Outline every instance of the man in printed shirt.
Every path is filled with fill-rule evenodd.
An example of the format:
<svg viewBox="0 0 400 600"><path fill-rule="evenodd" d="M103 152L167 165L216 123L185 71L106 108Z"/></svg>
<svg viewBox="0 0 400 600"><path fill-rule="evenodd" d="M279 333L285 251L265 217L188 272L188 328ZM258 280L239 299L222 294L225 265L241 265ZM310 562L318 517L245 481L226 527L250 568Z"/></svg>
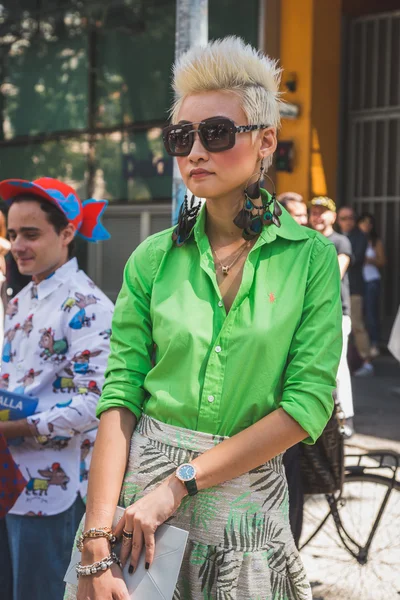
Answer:
<svg viewBox="0 0 400 600"><path fill-rule="evenodd" d="M100 217L106 206L106 201L88 200L82 203L72 188L52 178L42 178L33 182L14 180L0 181L0 196L9 203L8 228L12 253L22 274L29 275L34 279L13 299L7 312L2 360L3 402L15 420L0 420L0 433L7 438L13 456L28 484L6 518L0 521L0 586L2 600L61 600L63 593L63 577L67 568L75 532L84 510L89 462L97 426L95 409L102 385L109 349L108 335L103 332L110 329L113 307L111 302L78 267L74 253L74 239L77 232L88 241L98 241L110 237L100 223ZM34 414L21 413L22 418L18 418L18 410L31 404L34 398L39 399ZM14 392L15 396L4 399L6 391Z"/></svg>

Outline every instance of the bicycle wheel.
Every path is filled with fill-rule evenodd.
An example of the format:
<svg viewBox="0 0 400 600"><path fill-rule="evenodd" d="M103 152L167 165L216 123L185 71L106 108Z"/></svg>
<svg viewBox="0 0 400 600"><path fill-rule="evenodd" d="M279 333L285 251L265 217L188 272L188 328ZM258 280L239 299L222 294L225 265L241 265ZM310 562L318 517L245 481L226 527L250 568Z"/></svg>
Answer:
<svg viewBox="0 0 400 600"><path fill-rule="evenodd" d="M374 536L364 564L360 563L345 547L340 537L331 514L323 527L302 551L302 557L313 588L314 600L399 600L400 587L400 487L398 484L392 491ZM378 475L363 473L355 475L347 475L344 482L342 494L338 503L338 510L343 529L344 538L354 551L358 552L357 546L349 541L350 538L363 549L366 544L387 491L391 485L391 479ZM303 543L317 528L329 512L329 506L325 496L308 496L305 501L304 514Z"/></svg>

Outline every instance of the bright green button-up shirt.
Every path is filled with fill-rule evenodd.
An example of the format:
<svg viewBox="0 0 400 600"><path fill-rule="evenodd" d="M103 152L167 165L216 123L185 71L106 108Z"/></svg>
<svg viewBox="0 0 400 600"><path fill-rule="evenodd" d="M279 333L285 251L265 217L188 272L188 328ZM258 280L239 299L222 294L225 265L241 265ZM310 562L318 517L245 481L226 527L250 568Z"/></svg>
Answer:
<svg viewBox="0 0 400 600"><path fill-rule="evenodd" d="M300 226L284 210L281 220L281 228L271 225L264 228L245 261L241 285L230 311L226 313L216 278L213 257L205 230L206 210L203 206L194 229L194 236L182 247L178 248L172 242L170 229L149 237L134 251L125 268L123 285L116 304L112 326L111 349L105 383L97 410L97 415L112 407L126 407L139 418L142 412L165 423L217 435L231 436L248 427L280 406L309 433L308 444L316 440L330 417L333 407L332 392L336 385L336 374L342 346L341 323L340 279L336 252L333 244L314 231Z"/></svg>

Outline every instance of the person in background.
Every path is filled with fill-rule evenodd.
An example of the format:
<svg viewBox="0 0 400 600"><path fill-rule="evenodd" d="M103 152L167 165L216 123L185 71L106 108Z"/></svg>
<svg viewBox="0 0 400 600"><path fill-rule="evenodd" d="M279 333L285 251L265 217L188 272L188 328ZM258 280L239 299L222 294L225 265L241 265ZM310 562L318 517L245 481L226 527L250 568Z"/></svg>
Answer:
<svg viewBox="0 0 400 600"><path fill-rule="evenodd" d="M374 374L374 370L371 360L371 349L370 342L364 319L364 285L363 270L368 244L367 236L357 227L355 214L353 208L347 206L343 206L338 210L337 221L341 233L349 238L352 248L352 261L348 271L349 277L352 330L356 347L359 354L363 362L360 368L353 373L356 376L370 376Z"/></svg>
<svg viewBox="0 0 400 600"><path fill-rule="evenodd" d="M390 335L388 345L388 349L397 361L400 363L400 306L399 306L396 317L393 324ZM400 396L400 387L396 387L391 390L396 396Z"/></svg>
<svg viewBox="0 0 400 600"><path fill-rule="evenodd" d="M300 194L293 192L286 192L279 195L277 199L284 207L299 225L306 226L308 221L307 207L303 200L303 198Z"/></svg>
<svg viewBox="0 0 400 600"><path fill-rule="evenodd" d="M3 212L0 209L0 271L4 276L6 272L5 257L8 253L10 251L11 245L9 241L6 236L7 236L6 218Z"/></svg>
<svg viewBox="0 0 400 600"><path fill-rule="evenodd" d="M379 350L380 330L379 323L379 302L381 287L381 275L380 270L385 266L386 262L384 247L382 241L378 235L374 216L366 212L361 214L357 222L359 229L368 237L368 245L365 258L365 263L363 267L363 275L365 284L364 309L365 321L370 340L371 346L370 352L372 357L379 356Z"/></svg>
<svg viewBox="0 0 400 600"><path fill-rule="evenodd" d="M310 205L309 226L318 231L333 243L337 251L341 281L341 296L343 315L343 347L337 377L337 397L346 418L344 429L347 439L354 433L354 408L350 373L347 358L348 338L352 328L350 313L350 296L348 270L352 257L352 245L347 237L334 231L333 226L336 220L336 205L334 201L326 196L312 198Z"/></svg>
<svg viewBox="0 0 400 600"><path fill-rule="evenodd" d="M19 272L17 264L13 257L10 251L6 258L6 265L7 287L8 300L12 299L15 296L26 286L29 284L32 279L30 276L23 275Z"/></svg>
<svg viewBox="0 0 400 600"><path fill-rule="evenodd" d="M9 302L5 322L5 340L2 357L1 386L13 395L13 416L10 409L0 422L0 432L7 440L13 457L27 481L26 486L5 518L0 520L0 594L2 600L61 600L64 588L63 581L76 528L83 513L91 453L98 425L95 413L98 395L93 388L102 389L109 345L102 332L111 326L113 304L78 266L74 253L75 237L77 233L90 242L109 238L99 220L108 202L90 199L82 203L71 187L53 178L44 177L34 181L8 180L0 182L0 197L9 204L8 231L13 256L21 273L32 277L32 281ZM30 411L22 409L33 403L39 401Z"/></svg>

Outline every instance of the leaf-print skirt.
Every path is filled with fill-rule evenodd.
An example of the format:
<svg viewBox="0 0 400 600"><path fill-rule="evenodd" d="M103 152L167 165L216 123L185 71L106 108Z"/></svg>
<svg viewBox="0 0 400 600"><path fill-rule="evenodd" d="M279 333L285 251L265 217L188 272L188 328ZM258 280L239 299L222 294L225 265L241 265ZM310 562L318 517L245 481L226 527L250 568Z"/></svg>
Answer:
<svg viewBox="0 0 400 600"><path fill-rule="evenodd" d="M288 494L285 474L280 455L251 472L212 488L200 491L195 497L186 497L176 513L168 522L189 532L189 539L173 600L311 600L312 595L305 571L290 530L288 511ZM222 442L225 438L169 425L143 415L132 437L129 459L121 492L120 505L126 507L145 495L183 463L189 462L203 452ZM76 596L72 589L68 590L64 600L73 600Z"/></svg>

